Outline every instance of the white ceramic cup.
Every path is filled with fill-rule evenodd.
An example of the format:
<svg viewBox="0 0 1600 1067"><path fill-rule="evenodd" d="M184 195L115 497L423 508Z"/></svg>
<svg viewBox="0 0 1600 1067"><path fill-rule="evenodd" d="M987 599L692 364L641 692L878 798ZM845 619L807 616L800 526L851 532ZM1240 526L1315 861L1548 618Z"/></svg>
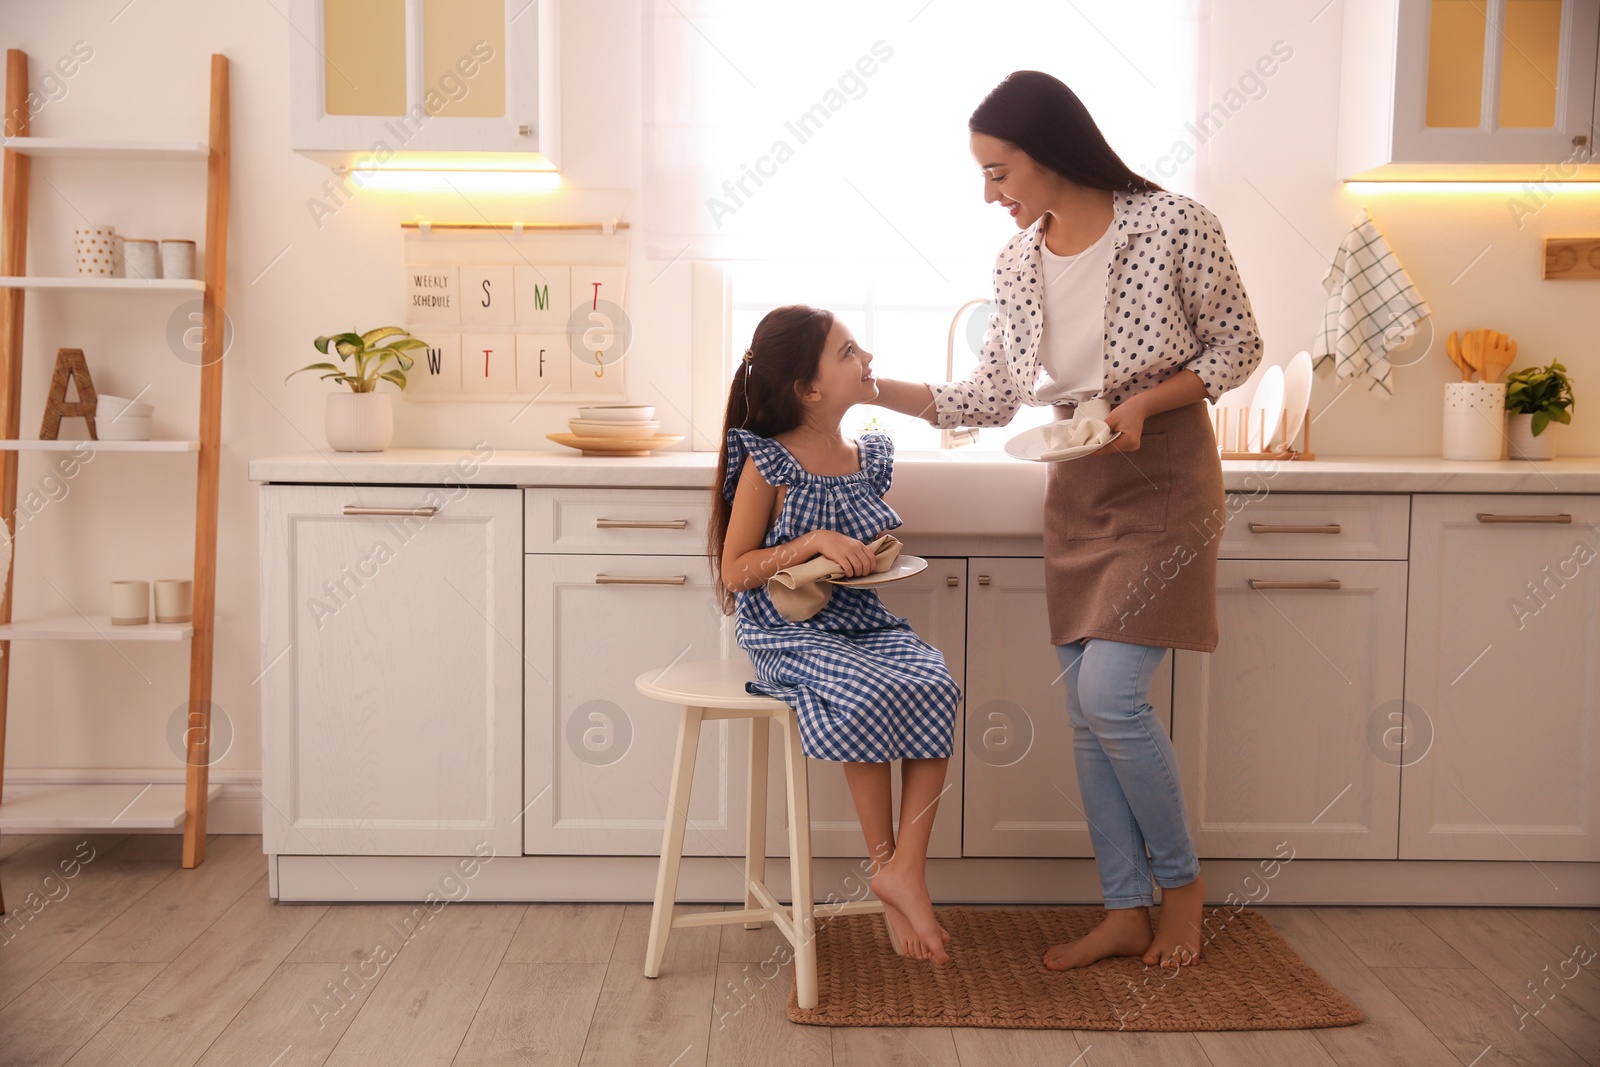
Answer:
<svg viewBox="0 0 1600 1067"><path fill-rule="evenodd" d="M193 240L167 239L160 242L160 269L162 278L192 279L196 277L196 246Z"/></svg>
<svg viewBox="0 0 1600 1067"><path fill-rule="evenodd" d="M156 581L154 585L155 620L159 623L186 623L192 620L192 581L188 579L165 579Z"/></svg>
<svg viewBox="0 0 1600 1067"><path fill-rule="evenodd" d="M141 280L154 280L160 277L158 244L155 240L124 238L122 242L124 273L125 278Z"/></svg>
<svg viewBox="0 0 1600 1067"><path fill-rule="evenodd" d="M113 226L102 224L78 225L74 227L74 243L76 270L79 275L110 277L114 276L116 264L116 238Z"/></svg>
<svg viewBox="0 0 1600 1067"><path fill-rule="evenodd" d="M111 622L115 625L145 625L149 620L150 582L141 580L116 580L111 583L111 599L110 608Z"/></svg>

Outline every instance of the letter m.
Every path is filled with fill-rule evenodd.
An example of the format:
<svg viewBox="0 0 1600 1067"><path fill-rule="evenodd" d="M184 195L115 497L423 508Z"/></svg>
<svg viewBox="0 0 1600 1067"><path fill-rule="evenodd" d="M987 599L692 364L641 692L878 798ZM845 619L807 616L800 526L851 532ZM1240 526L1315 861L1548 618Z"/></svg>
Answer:
<svg viewBox="0 0 1600 1067"><path fill-rule="evenodd" d="M534 297L536 309L541 311L549 309L549 287L547 283L546 285L534 287Z"/></svg>

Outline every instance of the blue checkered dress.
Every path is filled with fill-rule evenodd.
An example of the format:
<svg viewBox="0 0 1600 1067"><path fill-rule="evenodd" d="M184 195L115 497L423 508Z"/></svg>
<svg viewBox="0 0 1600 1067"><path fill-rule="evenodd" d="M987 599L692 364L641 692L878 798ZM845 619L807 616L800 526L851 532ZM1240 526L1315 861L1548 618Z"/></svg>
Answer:
<svg viewBox="0 0 1600 1067"><path fill-rule="evenodd" d="M871 588L835 587L831 600L819 614L800 622L787 621L775 609L764 585L737 594L736 635L755 667L758 680L748 684L749 691L782 699L797 710L805 755L823 760L878 763L901 758L937 758L951 755L955 710L962 695L939 651L920 639L907 622L889 612ZM859 440L860 471L848 475L826 476L808 473L780 443L736 428L728 433L728 474L722 492L731 501L747 455L770 484L787 487L780 515L767 534L762 547L773 547L817 529L831 529L867 543L902 522L881 497L891 487L893 443L882 433L865 433Z"/></svg>

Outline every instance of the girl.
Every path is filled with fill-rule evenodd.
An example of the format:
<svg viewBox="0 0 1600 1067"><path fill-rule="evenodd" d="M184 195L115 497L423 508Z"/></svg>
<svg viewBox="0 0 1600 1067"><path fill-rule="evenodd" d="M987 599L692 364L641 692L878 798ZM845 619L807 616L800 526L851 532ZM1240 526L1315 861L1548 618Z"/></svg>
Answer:
<svg viewBox="0 0 1600 1067"><path fill-rule="evenodd" d="M924 874L928 843L951 751L954 715L960 692L938 651L921 640L904 620L888 612L872 589L837 585L823 610L802 622L787 621L772 604L764 583L779 570L822 555L853 577L871 573L876 558L865 544L902 521L880 498L890 488L893 448L888 436L870 432L854 443L841 436L840 422L851 406L875 400L878 388L869 368L872 358L828 311L789 305L765 315L734 377L726 409L725 444L717 471L709 550L725 589L723 610L737 610L736 637L757 671L751 690L783 700L796 709L805 755L842 762L873 866L871 889L884 904L891 941L900 954L945 964L948 935L936 921ZM899 838L894 831L889 761L903 759Z"/></svg>
<svg viewBox="0 0 1600 1067"><path fill-rule="evenodd" d="M1042 72L1010 74L980 105L969 119L970 147L984 177L984 197L1007 212L1020 230L1003 248L994 272L996 306L979 364L968 381L941 384L883 381L880 403L943 427L1005 425L1022 404L1054 404L1056 417L1066 417L1084 400L1102 396L1112 406L1105 422L1122 436L1092 455L1049 467L1045 503L1045 580L1051 631L1066 687L1077 773L1107 909L1103 923L1079 940L1048 949L1043 962L1054 970L1083 966L1116 954L1171 968L1198 960L1204 889L1189 830L1171 742L1147 699L1147 686L1169 647L1211 652L1217 645L1216 538L1204 535L1225 516L1219 455L1203 401L1241 383L1260 359L1261 342L1245 292L1216 217L1201 205L1138 176L1114 152L1079 99L1065 84ZM1152 881L1163 888L1160 923L1151 931Z"/></svg>

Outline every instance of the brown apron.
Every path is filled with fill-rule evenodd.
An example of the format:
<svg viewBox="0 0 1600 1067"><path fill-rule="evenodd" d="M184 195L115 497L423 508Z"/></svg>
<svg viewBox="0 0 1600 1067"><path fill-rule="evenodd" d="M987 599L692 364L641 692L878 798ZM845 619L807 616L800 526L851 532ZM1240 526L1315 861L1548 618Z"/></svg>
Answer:
<svg viewBox="0 0 1600 1067"><path fill-rule="evenodd" d="M1137 450L1049 464L1045 503L1045 578L1052 643L1059 644L1095 637L1137 644L1212 652L1218 643L1216 576L1218 546L1226 514L1220 460L1204 400L1148 417ZM1070 407L1056 407L1056 418L1070 417Z"/></svg>

